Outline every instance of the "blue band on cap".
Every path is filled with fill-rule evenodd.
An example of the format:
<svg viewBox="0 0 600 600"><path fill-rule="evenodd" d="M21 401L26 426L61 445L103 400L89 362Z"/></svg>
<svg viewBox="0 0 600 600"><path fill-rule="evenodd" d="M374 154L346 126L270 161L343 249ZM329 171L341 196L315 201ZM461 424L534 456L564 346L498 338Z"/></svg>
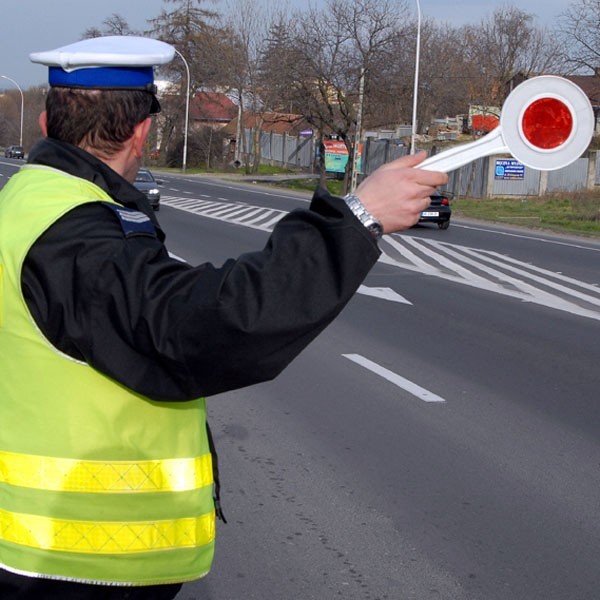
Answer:
<svg viewBox="0 0 600 600"><path fill-rule="evenodd" d="M54 86L63 86L68 87L72 86L92 88L107 88L116 87L146 89L154 83L153 67L107 67L79 68L70 72L65 71L61 67L51 66L49 70L49 85Z"/></svg>

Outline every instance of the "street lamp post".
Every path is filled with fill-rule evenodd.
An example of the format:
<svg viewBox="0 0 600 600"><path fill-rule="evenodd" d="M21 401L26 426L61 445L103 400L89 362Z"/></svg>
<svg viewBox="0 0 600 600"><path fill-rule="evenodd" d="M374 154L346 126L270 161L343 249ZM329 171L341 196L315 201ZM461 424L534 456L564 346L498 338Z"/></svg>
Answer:
<svg viewBox="0 0 600 600"><path fill-rule="evenodd" d="M176 48L175 50L176 54L183 60L186 70L187 75L186 98L185 118L184 131L184 144L183 153L182 170L184 174L186 172L187 158L188 132L189 113L190 91L190 72L188 64L186 60L180 52Z"/></svg>
<svg viewBox="0 0 600 600"><path fill-rule="evenodd" d="M417 109L418 87L420 53L420 40L421 18L420 0L416 0L417 10L417 38L416 47L415 70L414 82L413 101L412 128L411 135L411 142L410 153L414 155L415 149L415 141L417 121Z"/></svg>
<svg viewBox="0 0 600 600"><path fill-rule="evenodd" d="M362 121L364 97L365 72L366 70L364 65L361 69L359 88L359 96L357 120L353 154L353 159L351 175L350 191L354 192L357 184L359 160L359 150L360 140L362 136Z"/></svg>
<svg viewBox="0 0 600 600"><path fill-rule="evenodd" d="M18 89L20 93L21 97L21 101L20 124L20 141L19 145L22 146L23 144L23 126L24 104L24 98L23 93L21 88L15 80L9 77L4 75L0 75L0 78L6 79L12 82Z"/></svg>

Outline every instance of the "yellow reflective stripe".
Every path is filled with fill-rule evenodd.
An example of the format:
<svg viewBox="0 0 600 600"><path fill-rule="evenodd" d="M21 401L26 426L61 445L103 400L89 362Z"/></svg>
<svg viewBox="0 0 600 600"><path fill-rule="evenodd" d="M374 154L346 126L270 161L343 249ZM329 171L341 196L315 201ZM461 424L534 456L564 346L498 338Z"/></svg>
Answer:
<svg viewBox="0 0 600 600"><path fill-rule="evenodd" d="M215 537L215 516L213 512L198 517L156 521L122 522L76 521L50 518L42 516L18 513L0 510L0 539L8 542L40 549L95 554L125 554L196 547L211 543Z"/></svg>
<svg viewBox="0 0 600 600"><path fill-rule="evenodd" d="M194 490L213 484L212 459L210 453L199 457L141 461L87 461L4 452L0 452L0 483L43 490L56 491L103 493L173 492Z"/></svg>
<svg viewBox="0 0 600 600"><path fill-rule="evenodd" d="M2 315L3 313L2 309L3 301L3 279L2 274L3 270L3 266L4 265L0 264L0 327L2 327L3 323Z"/></svg>

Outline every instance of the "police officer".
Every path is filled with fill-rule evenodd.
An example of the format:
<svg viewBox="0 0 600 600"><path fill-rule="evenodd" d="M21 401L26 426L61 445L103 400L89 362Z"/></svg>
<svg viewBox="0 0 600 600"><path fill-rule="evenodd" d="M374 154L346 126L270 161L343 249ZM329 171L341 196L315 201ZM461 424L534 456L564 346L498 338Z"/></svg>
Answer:
<svg viewBox="0 0 600 600"><path fill-rule="evenodd" d="M377 260L380 235L414 225L435 187L446 182L446 175L414 168L423 157L408 157L384 166L361 184L356 194L340 200L318 189L308 210L293 211L278 223L264 249L227 261L220 269L209 264L193 267L168 256L163 233L144 196L131 184L140 165L152 115L160 110L153 81L153 67L171 61L175 49L159 41L133 37L108 37L82 41L56 50L32 54L32 61L49 66L49 93L40 124L46 137L30 151L28 163L12 177L0 194L0 593L2 600L60 598L174 598L183 583L207 575L212 562L215 534L213 458L206 422L204 397L274 378L343 308Z"/></svg>

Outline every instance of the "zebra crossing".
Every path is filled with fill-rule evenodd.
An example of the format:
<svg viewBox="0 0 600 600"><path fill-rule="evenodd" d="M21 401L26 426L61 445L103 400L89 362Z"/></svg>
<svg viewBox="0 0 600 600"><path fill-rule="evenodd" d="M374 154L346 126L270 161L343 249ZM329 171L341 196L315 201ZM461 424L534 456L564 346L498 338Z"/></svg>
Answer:
<svg viewBox="0 0 600 600"><path fill-rule="evenodd" d="M225 200L183 198L171 196L164 196L160 199L162 204L206 217L270 232L278 221L288 213L286 211L250 205L246 203L235 203Z"/></svg>
<svg viewBox="0 0 600 600"><path fill-rule="evenodd" d="M496 252L468 247L430 239L418 238L405 235L386 235L380 242L381 253L380 263L469 286L595 320L600 320L600 289L597 284L590 284L510 257ZM160 201L165 205L206 217L270 232L286 211L207 197L200 199L165 196Z"/></svg>
<svg viewBox="0 0 600 600"><path fill-rule="evenodd" d="M380 261L386 264L484 290L600 321L600 289L597 285L581 281L496 252L468 247L435 240L394 235L384 237L380 245L383 252Z"/></svg>

